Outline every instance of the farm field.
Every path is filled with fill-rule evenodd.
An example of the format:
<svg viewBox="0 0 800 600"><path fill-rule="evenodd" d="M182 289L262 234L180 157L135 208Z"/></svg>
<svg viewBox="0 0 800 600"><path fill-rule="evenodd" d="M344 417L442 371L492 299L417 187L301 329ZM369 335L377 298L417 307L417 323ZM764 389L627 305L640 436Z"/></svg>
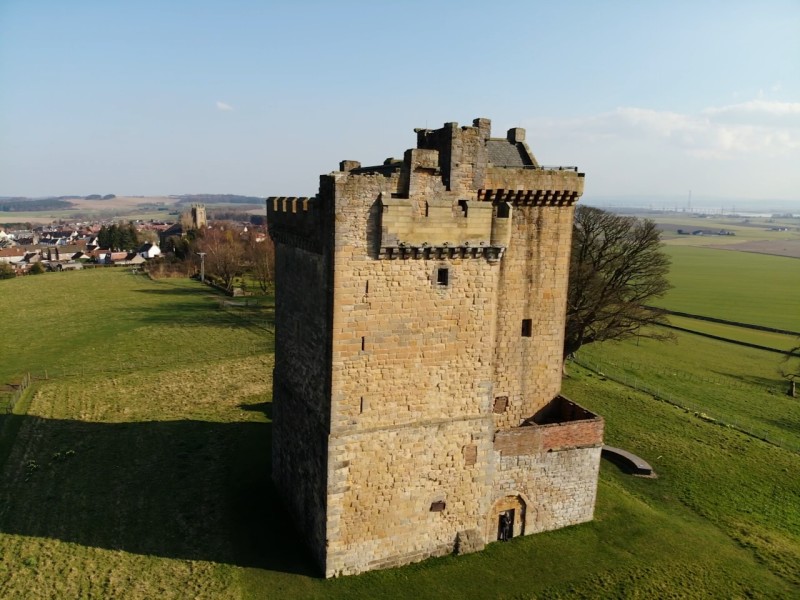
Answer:
<svg viewBox="0 0 800 600"><path fill-rule="evenodd" d="M798 345L798 336L784 334L707 321L674 315L669 315L668 319L670 324L674 326L728 339L762 346L783 351L788 351Z"/></svg>
<svg viewBox="0 0 800 600"><path fill-rule="evenodd" d="M635 479L603 461L595 522L490 546L481 554L430 560L409 567L326 581L318 577L299 544L269 482L272 345L266 312L222 305L221 298L191 280L152 281L120 269L30 276L0 283L0 310L11 315L12 339L32 339L16 358L3 349L2 379L17 377L21 369L50 370L50 380L36 382L27 413L0 416L17 431L7 462L0 472L0 598L96 597L157 598L509 598L684 597L686 590L703 597L793 597L800 591L800 482L789 474L800 472L800 455L703 419L573 365L564 393L606 417L607 441L639 453L655 466L659 479ZM778 402L780 387L764 359L749 377L771 380L740 383L761 390L753 402ZM793 413L783 404L786 439L799 439ZM729 406L730 418L748 417L744 401ZM606 358L621 350L616 346L597 350ZM729 368L755 360L746 355Z"/></svg>
<svg viewBox="0 0 800 600"><path fill-rule="evenodd" d="M664 249L672 261L669 278L674 287L664 297L656 302L658 306L681 312L800 332L800 260L787 257L741 252L732 252L696 247L668 246Z"/></svg>
<svg viewBox="0 0 800 600"><path fill-rule="evenodd" d="M27 222L39 224L48 224L56 220L72 221L81 220L118 218L123 219L162 219L169 218L169 211L174 211L179 199L161 196L153 197L133 197L119 196L108 200L88 200L84 198L76 198L68 200L75 207L61 210L0 212L0 222ZM158 210L159 206L166 210Z"/></svg>

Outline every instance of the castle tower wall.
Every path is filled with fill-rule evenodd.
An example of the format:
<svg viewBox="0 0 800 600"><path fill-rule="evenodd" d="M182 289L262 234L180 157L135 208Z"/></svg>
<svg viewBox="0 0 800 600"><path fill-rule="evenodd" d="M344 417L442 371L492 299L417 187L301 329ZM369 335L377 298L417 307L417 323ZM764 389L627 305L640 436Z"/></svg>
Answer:
<svg viewBox="0 0 800 600"><path fill-rule="evenodd" d="M498 401L495 423L500 428L516 427L548 404L561 390L563 337L573 211L572 207L542 206L515 206L512 220L510 242L502 261L498 293L497 330L494 365L494 394Z"/></svg>
<svg viewBox="0 0 800 600"><path fill-rule="evenodd" d="M301 531L320 566L325 564L326 500L328 449L328 433L330 429L330 310L331 302L330 251L326 252L326 233L320 207L308 198L279 198L268 206L270 234L276 241L276 270L280 278L280 285L276 286L275 344L276 348L273 378L272 451L272 479L284 499L297 529Z"/></svg>
<svg viewBox="0 0 800 600"><path fill-rule="evenodd" d="M439 177L431 175L427 183L416 176L416 203L442 203L440 219L430 207L428 216L417 214L416 230L402 219L414 220L412 203L391 205L384 214L381 199L399 187L402 177L334 175L336 213L332 373L328 545L327 574L351 573L451 552L457 532L473 528L485 512L491 481L486 469L491 459L492 424L489 410L493 337L492 319L499 265L480 258L414 258L376 259L369 255L377 248L371 237L380 234L379 226L411 239L415 234L455 238L458 234L452 199L443 200ZM438 283L438 269L447 269L448 284ZM436 510L436 502L444 502L446 510ZM487 240L491 223L486 221Z"/></svg>
<svg viewBox="0 0 800 600"><path fill-rule="evenodd" d="M402 564L445 553L475 551L497 538L499 514L516 514L512 534L528 534L590 519L593 512L603 420L559 397L564 318L573 204L583 191L583 178L576 170L541 169L524 142L524 129L510 130L507 139L490 139L490 121L477 118L469 128L450 123L437 130L418 130L418 147L405 152L404 160L368 168L355 161L342 161L339 171L321 177L318 197L268 199L268 225L277 247L277 312L273 453L273 477L327 577Z"/></svg>

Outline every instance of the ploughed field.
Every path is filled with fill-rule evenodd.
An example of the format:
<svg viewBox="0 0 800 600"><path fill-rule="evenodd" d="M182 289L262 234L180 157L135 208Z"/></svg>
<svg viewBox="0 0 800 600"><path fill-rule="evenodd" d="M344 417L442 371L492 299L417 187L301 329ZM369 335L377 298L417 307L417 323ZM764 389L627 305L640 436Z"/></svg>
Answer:
<svg viewBox="0 0 800 600"><path fill-rule="evenodd" d="M676 345L632 342L581 349L580 360L602 362L606 371L627 369L651 386L668 385L680 399L698 398L698 407L686 411L572 363L564 394L606 417L607 442L640 454L656 468L659 479L634 479L603 461L594 523L491 545L482 553L431 560L407 567L333 580L319 579L269 484L272 341L269 307L233 306L194 281L182 280L153 281L120 268L45 275L0 282L0 309L8 339L0 363L0 385L30 371L38 379L11 415L0 416L0 597L249 598L400 598L793 597L800 591L800 454L787 448L800 443L800 418L769 366L781 356L771 353L739 355L743 347L721 343L721 349L695 343L695 336L681 334ZM784 435L784 443L764 441L718 422L724 418ZM665 374L675 365L663 365L683 356L683 378ZM703 356L728 356L701 368ZM710 393L730 386L730 395Z"/></svg>

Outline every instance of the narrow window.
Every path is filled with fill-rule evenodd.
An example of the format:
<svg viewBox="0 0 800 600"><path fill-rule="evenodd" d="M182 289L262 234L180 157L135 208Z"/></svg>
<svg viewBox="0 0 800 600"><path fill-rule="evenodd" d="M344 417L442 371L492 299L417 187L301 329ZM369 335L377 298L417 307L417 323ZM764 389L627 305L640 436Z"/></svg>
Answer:
<svg viewBox="0 0 800 600"><path fill-rule="evenodd" d="M475 464L477 460L477 445L470 445L464 446L463 451L464 458L466 466L470 466Z"/></svg>
<svg viewBox="0 0 800 600"><path fill-rule="evenodd" d="M359 413L362 414L364 409L364 398L363 395L360 399L360 404Z"/></svg>
<svg viewBox="0 0 800 600"><path fill-rule="evenodd" d="M367 280L365 284L365 295L369 293L369 281Z"/></svg>
<svg viewBox="0 0 800 600"><path fill-rule="evenodd" d="M424 213L425 217L428 217L429 215L429 205L427 201L426 200L424 207Z"/></svg>
<svg viewBox="0 0 800 600"><path fill-rule="evenodd" d="M449 282L449 268L437 268L437 284L443 286L447 286Z"/></svg>
<svg viewBox="0 0 800 600"><path fill-rule="evenodd" d="M361 338L361 351L364 351L365 349L365 338L363 335Z"/></svg>
<svg viewBox="0 0 800 600"><path fill-rule="evenodd" d="M467 200L459 200L458 203L464 217L468 217L468 207Z"/></svg>
<svg viewBox="0 0 800 600"><path fill-rule="evenodd" d="M532 319L522 319L522 337L532 337Z"/></svg>

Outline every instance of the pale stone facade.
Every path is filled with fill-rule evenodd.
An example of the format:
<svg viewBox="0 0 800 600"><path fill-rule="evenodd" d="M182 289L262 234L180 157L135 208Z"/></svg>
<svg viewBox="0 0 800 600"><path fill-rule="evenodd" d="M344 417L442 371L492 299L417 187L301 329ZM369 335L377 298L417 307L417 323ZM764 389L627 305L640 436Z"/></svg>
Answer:
<svg viewBox="0 0 800 600"><path fill-rule="evenodd" d="M583 175L574 168L542 168L524 142L524 129L510 129L507 138L491 139L488 119L476 119L470 128L449 123L439 130L417 130L417 148L406 151L404 159L364 168L354 161L342 161L339 171L322 176L316 198L268 198L268 226L276 245L276 363L274 375L273 480L327 577L408 563L435 555L476 551L498 538L501 514L507 515L513 537L592 520L604 421L559 395L573 205L583 191Z"/></svg>

